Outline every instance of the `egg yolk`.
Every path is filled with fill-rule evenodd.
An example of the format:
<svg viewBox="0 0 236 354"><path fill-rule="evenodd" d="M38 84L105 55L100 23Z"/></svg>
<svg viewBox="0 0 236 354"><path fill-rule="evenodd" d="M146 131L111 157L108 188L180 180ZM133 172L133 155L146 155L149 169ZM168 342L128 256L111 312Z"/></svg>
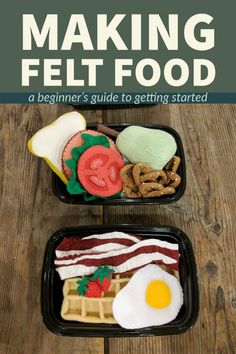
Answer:
<svg viewBox="0 0 236 354"><path fill-rule="evenodd" d="M148 285L146 289L146 301L148 305L157 309L162 309L168 306L171 302L171 292L169 287L164 280L152 280Z"/></svg>

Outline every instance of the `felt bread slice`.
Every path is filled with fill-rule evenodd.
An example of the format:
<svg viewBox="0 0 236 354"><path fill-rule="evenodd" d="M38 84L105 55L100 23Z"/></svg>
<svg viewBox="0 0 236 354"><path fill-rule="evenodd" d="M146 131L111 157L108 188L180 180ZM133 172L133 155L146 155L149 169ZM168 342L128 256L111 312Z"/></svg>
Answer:
<svg viewBox="0 0 236 354"><path fill-rule="evenodd" d="M84 117L79 112L73 111L64 114L58 118L51 124L41 129L33 135L33 137L29 140L28 145L30 152L39 157L43 158L47 162L50 167L60 178L66 184L68 181L62 170L61 161L63 150L69 139L78 132L86 129L86 121Z"/></svg>

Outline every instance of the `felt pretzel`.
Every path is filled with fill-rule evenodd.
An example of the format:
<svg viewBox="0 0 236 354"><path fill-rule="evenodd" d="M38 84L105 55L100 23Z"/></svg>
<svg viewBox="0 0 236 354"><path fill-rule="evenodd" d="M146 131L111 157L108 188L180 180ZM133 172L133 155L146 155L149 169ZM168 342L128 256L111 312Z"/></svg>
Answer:
<svg viewBox="0 0 236 354"><path fill-rule="evenodd" d="M138 163L139 164L135 164L133 168L132 173L134 179L135 185L139 187L142 183L141 178L142 176L151 172L154 171L148 164Z"/></svg>
<svg viewBox="0 0 236 354"><path fill-rule="evenodd" d="M158 197L164 195L170 194L174 194L175 193L175 189L172 187L163 187L163 185L159 183L143 183L139 188L140 193L141 193L143 198Z"/></svg>
<svg viewBox="0 0 236 354"><path fill-rule="evenodd" d="M131 198L137 199L135 198L141 198L142 196L139 190L137 189L136 193L131 187L130 187L126 185L124 185L123 190L124 193L126 197Z"/></svg>
<svg viewBox="0 0 236 354"><path fill-rule="evenodd" d="M170 187L177 188L179 185L181 181L181 177L176 173L171 171L165 171L167 176L167 178L166 185Z"/></svg>
<svg viewBox="0 0 236 354"><path fill-rule="evenodd" d="M156 182L162 184L160 185L165 185L167 182L167 176L165 172L161 170L156 170L158 171L153 171L145 174L141 176L140 175L140 179L141 183L150 182Z"/></svg>
<svg viewBox="0 0 236 354"><path fill-rule="evenodd" d="M176 173L179 167L181 161L180 157L176 156L173 156L171 160L168 162L164 168L164 170L170 170Z"/></svg>
<svg viewBox="0 0 236 354"><path fill-rule="evenodd" d="M140 193L138 188L135 183L132 172L134 164L128 164L122 168L120 172L120 176L124 183L124 185L123 190L126 197L133 198L139 198L141 197L141 193Z"/></svg>
<svg viewBox="0 0 236 354"><path fill-rule="evenodd" d="M175 188L179 185L181 181L181 177L176 173L170 170L160 171L152 169L149 165L141 163L136 164L129 164L123 167L120 172L120 176L124 183L123 190L126 197L131 198L145 198L158 197L164 195L175 194ZM174 161L172 161L169 168L172 168L174 165ZM175 164L175 168L178 168L177 164Z"/></svg>
<svg viewBox="0 0 236 354"><path fill-rule="evenodd" d="M137 188L134 180L132 172L134 165L132 164L126 164L120 171L120 176L121 178L127 186L131 187L135 187Z"/></svg>

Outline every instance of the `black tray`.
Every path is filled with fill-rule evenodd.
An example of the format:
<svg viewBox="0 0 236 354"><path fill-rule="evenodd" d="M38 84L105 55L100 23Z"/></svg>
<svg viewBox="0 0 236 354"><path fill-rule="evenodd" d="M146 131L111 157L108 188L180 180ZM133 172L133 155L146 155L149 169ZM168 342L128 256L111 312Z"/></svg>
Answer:
<svg viewBox="0 0 236 354"><path fill-rule="evenodd" d="M180 334L191 328L197 320L199 308L199 300L198 283L196 267L194 256L191 244L186 234L177 228L166 226L119 225L94 226L67 228L57 231L49 240L46 246L42 273L41 294L41 309L43 320L48 329L55 334L66 336L91 337L116 337L160 335L165 335ZM169 323L161 326L148 327L143 329L129 330L123 329L119 325L99 324L89 324L73 321L64 321L60 315L60 311L63 297L62 292L63 283L54 268L55 249L64 237L82 237L90 235L114 231L115 230L135 234L144 238L156 238L170 242L179 244L179 250L181 255L179 265L180 280L184 294L184 303L176 319Z"/></svg>
<svg viewBox="0 0 236 354"><path fill-rule="evenodd" d="M105 200L99 199L92 201L86 202L82 195L72 195L67 192L66 186L54 172L52 174L52 188L54 193L62 202L70 204L109 205L123 205L154 204L169 204L175 202L181 198L184 193L186 186L186 172L185 159L183 147L181 139L177 132L173 129L167 126L159 125L146 125L134 124L145 127L155 129L160 129L165 131L171 134L174 138L176 142L177 146L177 150L176 155L180 157L181 161L178 173L181 177L181 181L180 185L176 188L176 193L172 195L167 195L156 198L140 198L136 199L126 198L109 199ZM124 123L122 124L107 124L105 125L120 132L127 127L131 125ZM97 129L95 124L87 127L87 129Z"/></svg>

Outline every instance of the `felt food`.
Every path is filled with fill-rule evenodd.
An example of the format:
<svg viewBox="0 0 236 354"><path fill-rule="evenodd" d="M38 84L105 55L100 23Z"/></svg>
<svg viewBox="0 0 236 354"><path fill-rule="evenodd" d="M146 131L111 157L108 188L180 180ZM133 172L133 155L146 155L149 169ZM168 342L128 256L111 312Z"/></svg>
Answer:
<svg viewBox="0 0 236 354"><path fill-rule="evenodd" d="M153 170L149 165L140 163L138 164L129 164L123 167L120 172L120 175L123 182L123 187L124 195L129 198L141 198L161 197L159 196L174 194L175 192L175 188L177 188L181 182L181 178L173 169L177 171L178 166L176 161L180 164L180 159L176 160L177 156L173 158L173 163L168 165L172 170L166 170L166 165L164 170Z"/></svg>
<svg viewBox="0 0 236 354"><path fill-rule="evenodd" d="M108 291L111 283L112 275L115 271L111 268L110 268L106 265L103 266L99 265L98 264L98 268L94 273L92 277L92 280L95 280L98 284L100 288L103 292Z"/></svg>
<svg viewBox="0 0 236 354"><path fill-rule="evenodd" d="M116 232L108 234L90 236L82 239L78 238L65 238L58 246L56 250L56 258L54 261L55 268L62 280L74 277L91 275L96 273L98 267L105 264L112 268L116 274L131 272L152 262L167 266L172 271L178 271L179 258L180 256L178 244L174 244L156 239L142 239L123 233Z"/></svg>
<svg viewBox="0 0 236 354"><path fill-rule="evenodd" d="M92 136L104 136L104 134L98 132L93 130L84 130L86 131L79 132L74 135L67 143L63 151L62 156L62 168L64 173L68 179L69 180L71 176L71 172L70 168L66 165L66 160L73 158L71 153L73 148L82 146L85 142L82 136L82 134L88 134ZM115 144L112 140L107 137L105 138L107 138L109 142L110 148L116 151L117 151L116 145Z"/></svg>
<svg viewBox="0 0 236 354"><path fill-rule="evenodd" d="M103 146L97 145L98 146L93 146L86 150L81 156L78 162L77 169L77 174L79 180L83 186L90 194L99 196L104 197L108 197L114 195L122 190L122 181L120 177L120 169L124 166L124 162L119 154L111 149Z"/></svg>
<svg viewBox="0 0 236 354"><path fill-rule="evenodd" d="M122 131L118 136L116 140L116 144L118 149L122 155L126 157L131 163L142 163L149 164L153 169L158 170L162 170L165 165L169 162L176 152L177 148L176 142L172 135L162 130L146 128L138 126L129 126Z"/></svg>
<svg viewBox="0 0 236 354"><path fill-rule="evenodd" d="M140 241L140 237L117 231L100 234L96 234L80 238L81 237L64 237L60 244L56 247L56 257L63 259L63 257L72 257L75 255L80 255L90 253L98 253L112 251L117 250L121 250L122 248L126 248Z"/></svg>
<svg viewBox="0 0 236 354"><path fill-rule="evenodd" d="M88 277L88 276L84 277L80 280L77 281L78 286L77 291L80 296L91 297L101 297L105 294L103 293L109 290L112 278L112 273L114 273L114 270L106 265L103 266L99 265L97 269L92 276Z"/></svg>
<svg viewBox="0 0 236 354"><path fill-rule="evenodd" d="M59 176L64 183L67 183L67 179L63 173L61 162L61 158L63 150L65 145L72 136L76 133L82 130L86 129L86 122L84 118L80 113L75 111L64 114L58 118L51 124L41 129L29 140L28 145L29 150L35 155L43 158L57 175Z"/></svg>
<svg viewBox="0 0 236 354"><path fill-rule="evenodd" d="M122 275L116 274L112 279L109 287L109 291L102 293L100 297L88 297L78 294L77 290L78 284L82 279L80 278L72 278L65 280L63 288L63 300L61 310L61 316L64 320L69 321L75 321L87 323L100 323L115 324L116 322L113 316L112 309L112 303L115 297L122 287L126 285L130 279L131 275L129 274ZM95 295L98 295L100 292L95 284L94 286L90 286ZM88 293L91 295L91 292Z"/></svg>
<svg viewBox="0 0 236 354"><path fill-rule="evenodd" d="M82 194L83 196L86 201L93 200L99 198L98 196L94 196L89 194L86 189L82 186L78 178L77 174L77 170L78 162L84 152L91 147L94 146L100 145L109 148L110 146L107 137L103 136L104 135L98 136L94 136L89 134L83 133L82 132L82 137L84 141L84 144L80 146L74 147L71 151L72 158L68 160L65 161L67 166L70 168L71 172L71 176L68 182L66 187L68 192L71 194Z"/></svg>
<svg viewBox="0 0 236 354"><path fill-rule="evenodd" d="M93 298L102 297L102 291L97 282L95 281L90 280L88 277L84 277L83 279L77 281L78 286L77 290L79 294L79 295Z"/></svg>
<svg viewBox="0 0 236 354"><path fill-rule="evenodd" d="M169 272L178 276L178 263L179 257L178 244L174 244L156 239L143 239L137 236L115 231L110 233L92 235L81 238L79 237L65 237L56 249L56 258L54 261L55 268L64 284L63 289L63 300L61 310L61 315L64 320L91 323L118 323L113 315L112 304L114 300L119 293L129 283L134 271L141 267L146 267L149 262L157 262Z"/></svg>
<svg viewBox="0 0 236 354"><path fill-rule="evenodd" d="M132 277L129 282L116 296L113 302L113 314L115 319L123 328L130 329L135 329L166 324L176 318L183 303L183 292L179 281L173 276L166 272L158 266L153 264L150 264L138 270Z"/></svg>

